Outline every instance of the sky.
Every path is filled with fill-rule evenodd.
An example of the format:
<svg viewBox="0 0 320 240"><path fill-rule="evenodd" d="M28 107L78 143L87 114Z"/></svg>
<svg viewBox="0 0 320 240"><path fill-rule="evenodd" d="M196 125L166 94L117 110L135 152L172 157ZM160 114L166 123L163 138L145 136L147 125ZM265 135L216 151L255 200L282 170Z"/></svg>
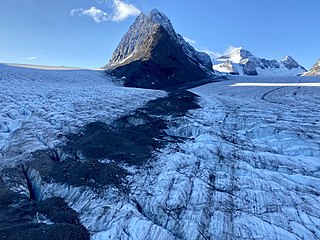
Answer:
<svg viewBox="0 0 320 240"><path fill-rule="evenodd" d="M176 31L186 38L196 49L210 53L212 57L218 56L225 53L230 47L243 47L251 52L257 57L280 60L287 55L293 56L297 61L308 69L320 58L319 0L184 0L22 0L0 0L0 62L96 68L104 66L109 60L114 50L121 39L140 12L147 13L156 8L167 15L170 19Z"/></svg>

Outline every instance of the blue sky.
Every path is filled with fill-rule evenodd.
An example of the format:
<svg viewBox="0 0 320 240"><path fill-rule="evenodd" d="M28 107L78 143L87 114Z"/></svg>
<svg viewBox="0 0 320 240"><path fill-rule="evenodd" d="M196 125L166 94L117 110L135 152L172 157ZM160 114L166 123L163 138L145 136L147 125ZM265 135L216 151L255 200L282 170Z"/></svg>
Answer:
<svg viewBox="0 0 320 240"><path fill-rule="evenodd" d="M219 0L122 0L0 0L0 62L6 62L86 67L100 67L106 64L120 40L134 20L139 11L146 12L156 8L163 12L169 17L177 32L195 42L194 46L198 49L222 54L231 46L237 47L242 46L257 56L269 59L281 59L286 55L292 55L296 60L309 69L320 57L320 43L319 18L320 0L314 0Z"/></svg>

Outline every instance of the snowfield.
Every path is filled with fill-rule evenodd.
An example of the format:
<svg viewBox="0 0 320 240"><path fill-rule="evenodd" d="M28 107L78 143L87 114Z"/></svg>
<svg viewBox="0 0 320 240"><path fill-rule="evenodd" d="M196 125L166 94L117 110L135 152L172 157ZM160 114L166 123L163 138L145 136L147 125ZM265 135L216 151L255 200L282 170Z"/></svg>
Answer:
<svg viewBox="0 0 320 240"><path fill-rule="evenodd" d="M172 142L154 152L153 160L141 166L120 165L130 173L126 178L126 192L114 186L106 186L98 191L88 186L72 186L66 183L41 180L42 176L34 170L31 174L39 186L42 200L52 197L62 197L80 216L80 221L89 231L93 240L116 239L303 239L320 239L320 77L231 77L227 80L201 86L190 90L199 96L198 101L201 108L191 110L184 116L164 116L169 128L165 129L168 135L182 140L178 142ZM86 70L54 71L17 68L2 65L0 69L0 105L0 140L1 166L12 166L26 160L33 151L63 143L65 134L79 131L80 127L90 122L99 121L109 124L115 119L125 115L142 106L148 101L167 94L161 91L123 88L104 76L103 72ZM23 195L28 195L26 187L18 181L13 183L5 179L11 190ZM100 162L111 162L107 158ZM133 124L140 125L139 119Z"/></svg>

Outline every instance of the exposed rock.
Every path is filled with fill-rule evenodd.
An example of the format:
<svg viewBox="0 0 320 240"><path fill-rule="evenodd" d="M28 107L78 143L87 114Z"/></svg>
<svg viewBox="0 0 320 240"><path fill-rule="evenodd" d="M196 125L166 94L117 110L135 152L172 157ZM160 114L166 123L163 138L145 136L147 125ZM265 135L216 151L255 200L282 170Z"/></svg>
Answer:
<svg viewBox="0 0 320 240"><path fill-rule="evenodd" d="M260 60L262 64L262 67L261 65L259 66L263 69L268 68L272 68L279 69L280 67L280 63L276 60L275 59L273 60L260 59Z"/></svg>
<svg viewBox="0 0 320 240"><path fill-rule="evenodd" d="M239 75L239 72L238 71L234 66L230 60L226 60L225 62L221 64L221 67L227 70L230 74L235 75Z"/></svg>
<svg viewBox="0 0 320 240"><path fill-rule="evenodd" d="M83 240L91 239L89 233L80 223L78 214L68 206L68 204L61 198L56 197L47 199L42 201L34 201L26 196L12 191L6 186L7 184L0 178L0 239L15 240L39 240L43 239L52 240L58 239ZM23 180L23 174L14 170L8 170L4 174L4 179L10 179L11 182L17 174Z"/></svg>
<svg viewBox="0 0 320 240"><path fill-rule="evenodd" d="M294 60L293 57L289 56L286 56L281 62L286 68L290 70L294 68L297 68L302 67L302 70L303 68L306 72L307 70Z"/></svg>
<svg viewBox="0 0 320 240"><path fill-rule="evenodd" d="M304 76L320 76L320 59L319 59L316 64L314 64L312 68L306 73L305 72Z"/></svg>
<svg viewBox="0 0 320 240"><path fill-rule="evenodd" d="M168 88L183 84L189 82L194 82L212 76L212 63L210 57L205 53L199 53L183 39L184 38L176 33L169 19L163 14L157 10L152 10L149 16L141 13L125 35L114 52L110 62L104 67L117 77L123 77L126 86L134 87L153 88L157 89Z"/></svg>
<svg viewBox="0 0 320 240"><path fill-rule="evenodd" d="M250 75L254 76L258 75L256 68L256 64L255 62L251 60L246 60L248 61L244 61L243 66L243 74L246 75Z"/></svg>

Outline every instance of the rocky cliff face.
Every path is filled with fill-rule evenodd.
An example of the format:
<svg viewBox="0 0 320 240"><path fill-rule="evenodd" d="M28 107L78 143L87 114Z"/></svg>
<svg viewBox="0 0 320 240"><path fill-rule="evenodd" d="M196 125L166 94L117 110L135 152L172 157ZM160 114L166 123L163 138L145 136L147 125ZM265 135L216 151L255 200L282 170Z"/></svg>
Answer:
<svg viewBox="0 0 320 240"><path fill-rule="evenodd" d="M239 75L276 75L280 76L287 75L295 75L300 74L306 72L306 69L294 60L291 56L287 56L279 62L276 60L269 60L261 58L256 57L249 51L241 47L240 48L236 48L231 51L226 55L219 58L214 61L213 69L225 73Z"/></svg>
<svg viewBox="0 0 320 240"><path fill-rule="evenodd" d="M185 41L182 36L177 35L169 19L163 14L157 10L152 10L150 15L140 14L134 23L129 29L114 52L109 62L105 67L108 70L114 75L125 79L125 85L132 87L155 88L167 88L188 82L194 82L212 76L212 63L210 57L205 53L198 52Z"/></svg>
<svg viewBox="0 0 320 240"><path fill-rule="evenodd" d="M298 63L298 62L293 59L294 58L290 56L286 56L281 62L286 68L290 70L294 68L300 68L300 67L306 71L307 70Z"/></svg>
<svg viewBox="0 0 320 240"><path fill-rule="evenodd" d="M316 64L314 64L312 68L307 72L303 75L306 76L320 76L320 59L319 59Z"/></svg>

